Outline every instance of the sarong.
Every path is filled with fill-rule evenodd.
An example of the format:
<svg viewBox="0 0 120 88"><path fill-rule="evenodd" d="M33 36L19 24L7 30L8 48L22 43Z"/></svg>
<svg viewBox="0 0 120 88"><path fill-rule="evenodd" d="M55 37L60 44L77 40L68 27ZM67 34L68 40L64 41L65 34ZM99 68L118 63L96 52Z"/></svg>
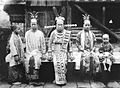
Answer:
<svg viewBox="0 0 120 88"><path fill-rule="evenodd" d="M8 78L9 83L18 82L24 81L25 78L23 77L25 77L24 72L24 68L22 64L18 64L20 65L14 65L16 66L9 67Z"/></svg>
<svg viewBox="0 0 120 88"><path fill-rule="evenodd" d="M66 70L67 58L67 54L66 53L61 51L62 52L57 53L59 52L55 52L53 55L53 60L55 72L55 80L56 84L61 84L59 85L64 84L66 83L66 76L67 68Z"/></svg>
<svg viewBox="0 0 120 88"><path fill-rule="evenodd" d="M82 58L83 58L81 63L82 67L82 71L86 73L89 72L87 73L94 74L100 71L100 65L99 58L93 53L87 53L89 54L85 54Z"/></svg>
<svg viewBox="0 0 120 88"><path fill-rule="evenodd" d="M37 69L35 69L35 59L32 55L32 57L30 57L29 62L29 70L26 75L27 75L27 79L30 81L39 79L39 70Z"/></svg>

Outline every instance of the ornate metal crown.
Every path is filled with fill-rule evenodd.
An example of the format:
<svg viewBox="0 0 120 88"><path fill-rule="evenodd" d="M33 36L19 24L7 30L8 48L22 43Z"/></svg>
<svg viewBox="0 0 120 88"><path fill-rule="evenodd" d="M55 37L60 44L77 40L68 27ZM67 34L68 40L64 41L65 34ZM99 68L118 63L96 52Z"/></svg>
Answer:
<svg viewBox="0 0 120 88"><path fill-rule="evenodd" d="M90 16L91 15L85 14L86 15L82 14L83 16L84 21L85 20L89 20Z"/></svg>

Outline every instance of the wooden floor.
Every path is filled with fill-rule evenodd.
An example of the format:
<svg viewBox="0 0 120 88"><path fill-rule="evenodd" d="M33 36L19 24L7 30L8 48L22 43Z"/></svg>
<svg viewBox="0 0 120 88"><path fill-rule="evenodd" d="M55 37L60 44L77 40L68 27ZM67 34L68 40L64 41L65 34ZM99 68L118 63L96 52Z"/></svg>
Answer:
<svg viewBox="0 0 120 88"><path fill-rule="evenodd" d="M112 81L114 82L108 82L107 86L102 83L103 82L97 82L88 81L84 82L69 82L64 86L58 86L52 83L48 83L50 82L44 84L43 86L39 86L35 87L32 85L23 84L19 85L15 86L17 85L12 85L12 86L6 83L2 83L1 81L0 86L0 88L120 88L120 82Z"/></svg>

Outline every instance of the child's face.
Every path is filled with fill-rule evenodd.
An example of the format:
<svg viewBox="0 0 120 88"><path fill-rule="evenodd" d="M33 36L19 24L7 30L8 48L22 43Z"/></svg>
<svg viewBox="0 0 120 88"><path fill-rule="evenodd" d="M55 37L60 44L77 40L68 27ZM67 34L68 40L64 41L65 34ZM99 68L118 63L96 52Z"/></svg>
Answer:
<svg viewBox="0 0 120 88"><path fill-rule="evenodd" d="M103 38L103 42L109 42L109 38Z"/></svg>

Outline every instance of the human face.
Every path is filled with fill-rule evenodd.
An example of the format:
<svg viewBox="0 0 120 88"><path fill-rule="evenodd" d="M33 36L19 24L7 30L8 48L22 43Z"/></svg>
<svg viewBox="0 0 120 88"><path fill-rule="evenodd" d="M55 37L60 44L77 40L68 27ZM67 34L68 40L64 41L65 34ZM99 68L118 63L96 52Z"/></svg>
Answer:
<svg viewBox="0 0 120 88"><path fill-rule="evenodd" d="M90 24L84 24L84 29L85 31L89 31L91 26Z"/></svg>
<svg viewBox="0 0 120 88"><path fill-rule="evenodd" d="M37 28L37 22L32 22L31 24L31 28L34 30L38 29Z"/></svg>
<svg viewBox="0 0 120 88"><path fill-rule="evenodd" d="M109 43L109 38L103 38L103 42L107 43L108 41Z"/></svg>
<svg viewBox="0 0 120 88"><path fill-rule="evenodd" d="M60 23L57 23L56 26L56 28L58 32L62 32L64 28L64 24Z"/></svg>

